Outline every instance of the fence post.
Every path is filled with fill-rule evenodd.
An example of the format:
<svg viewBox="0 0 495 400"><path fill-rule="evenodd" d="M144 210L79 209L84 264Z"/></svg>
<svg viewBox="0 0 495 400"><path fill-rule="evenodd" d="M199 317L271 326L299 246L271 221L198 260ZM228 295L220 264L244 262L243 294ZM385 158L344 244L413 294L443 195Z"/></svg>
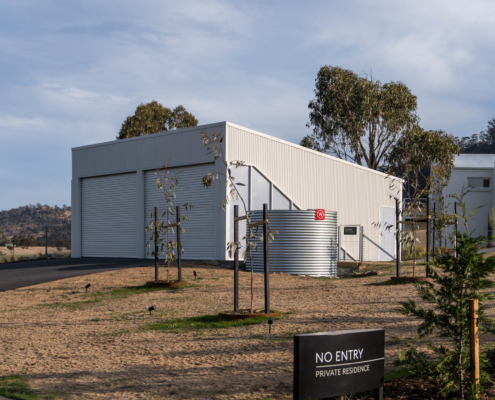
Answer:
<svg viewBox="0 0 495 400"><path fill-rule="evenodd" d="M177 228L176 226L177 232L177 253L178 273L178 281L182 283L181 264L181 255L182 251L181 242L180 218L180 206L176 206L176 218Z"/></svg>
<svg viewBox="0 0 495 400"><path fill-rule="evenodd" d="M158 281L159 279L158 257L158 242L157 244L158 229L157 224L158 226L158 207L155 207L154 212L154 231L155 257L154 255L155 261L154 259L155 265L155 281Z"/></svg>
<svg viewBox="0 0 495 400"><path fill-rule="evenodd" d="M399 237L400 233L399 212L399 199L396 198L396 250L396 276L400 278L400 239Z"/></svg>
<svg viewBox="0 0 495 400"><path fill-rule="evenodd" d="M455 224L455 248L454 246L455 252L455 256L457 259L457 242L458 226L457 209L457 202L455 202L454 205L455 219L456 217Z"/></svg>
<svg viewBox="0 0 495 400"><path fill-rule="evenodd" d="M269 265L268 242L268 224L264 222L263 227L263 231L264 263L264 276L265 280L264 284L265 298L265 313L270 313L270 299L269 276ZM263 206L263 220L268 220L268 205L265 203Z"/></svg>
<svg viewBox="0 0 495 400"><path fill-rule="evenodd" d="M470 323L469 327L470 341L470 362L471 378L471 382L477 386L479 386L480 373L479 358L479 344L478 315L478 299L469 299L469 313ZM476 393L476 399L478 396Z"/></svg>
<svg viewBox="0 0 495 400"><path fill-rule="evenodd" d="M359 228L359 261L362 262L363 262L364 256L363 258L364 248L363 232L363 228L361 225Z"/></svg>
<svg viewBox="0 0 495 400"><path fill-rule="evenodd" d="M48 227L47 223L46 221L45 228L45 255L49 254L47 252L48 243L47 243Z"/></svg>
<svg viewBox="0 0 495 400"><path fill-rule="evenodd" d="M341 232L340 226L337 226L338 231L337 240L338 248L337 261L340 261L341 255Z"/></svg>
<svg viewBox="0 0 495 400"><path fill-rule="evenodd" d="M492 247L492 236L493 234L491 225L490 220L490 214L488 214L488 247Z"/></svg>
<svg viewBox="0 0 495 400"><path fill-rule="evenodd" d="M239 289L238 285L239 281L239 271L238 248L238 227L239 221L237 220L238 214L238 205L234 205L234 240L236 247L234 254L234 312L239 312Z"/></svg>
<svg viewBox="0 0 495 400"><path fill-rule="evenodd" d="M434 203L433 208L433 213L434 215L432 219L432 252L433 260L435 257L435 232L436 234L435 225L436 207L436 203Z"/></svg>
<svg viewBox="0 0 495 400"><path fill-rule="evenodd" d="M430 199L431 198L427 197L427 216L426 237L426 262L427 266L426 271L426 277L428 277L429 258L430 254L430 221Z"/></svg>

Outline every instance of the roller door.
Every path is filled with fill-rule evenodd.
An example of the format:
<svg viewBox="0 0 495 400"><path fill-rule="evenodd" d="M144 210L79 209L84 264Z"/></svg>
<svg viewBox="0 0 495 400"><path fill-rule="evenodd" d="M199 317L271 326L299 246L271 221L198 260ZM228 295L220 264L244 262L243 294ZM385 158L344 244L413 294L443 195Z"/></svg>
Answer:
<svg viewBox="0 0 495 400"><path fill-rule="evenodd" d="M82 216L82 257L111 257L136 258L137 250L137 206L136 173L82 179Z"/></svg>
<svg viewBox="0 0 495 400"><path fill-rule="evenodd" d="M193 205L192 210L186 211L181 206L181 214L188 216L189 220L181 224L187 232L180 237L184 251L183 259L214 259L215 249L215 216L216 212L215 203L215 184L207 189L203 187L201 178L209 172L214 170L214 164L206 164L204 165L170 169L169 177L179 174L179 183L176 190L176 199L172 201L175 206L187 203ZM161 213L166 210L166 203L163 190L157 190L157 179L164 174L162 170L158 176L155 171L146 171L145 176L145 226L149 225L155 207L159 207L159 214L162 221ZM145 245L150 240L151 232L146 232L145 239ZM151 258L152 245L149 250L145 250L146 257ZM175 241L175 233L171 239Z"/></svg>

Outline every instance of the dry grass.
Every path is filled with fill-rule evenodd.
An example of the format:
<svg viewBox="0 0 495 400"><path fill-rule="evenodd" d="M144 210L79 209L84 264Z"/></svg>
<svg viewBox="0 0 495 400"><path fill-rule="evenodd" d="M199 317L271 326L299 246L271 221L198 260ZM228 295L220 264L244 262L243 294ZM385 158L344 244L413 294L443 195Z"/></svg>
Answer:
<svg viewBox="0 0 495 400"><path fill-rule="evenodd" d="M36 246L27 248L17 247L15 249L15 256L37 256L40 254L45 254L45 246ZM48 247L48 254L55 254L71 252L66 248L62 248L61 247L62 251L58 251L56 247ZM0 251L5 255L11 255L11 251L4 247L0 247Z"/></svg>
<svg viewBox="0 0 495 400"><path fill-rule="evenodd" d="M145 290L142 285L154 276L152 267L107 272L78 277L0 293L0 376L20 375L28 378L32 388L42 393L58 393L65 399L285 399L292 396L292 337L298 333L366 328L384 328L386 332L386 364L389 369L398 352L414 342L424 349L426 344L416 340L416 321L401 316L394 310L398 302L417 295L412 285L385 286L375 285L387 280L394 268L393 264L375 264L366 268L385 270L385 275L362 278L332 279L277 275L271 275L272 307L288 314L273 324L273 335L269 337L267 324L227 327L201 324L186 329L166 330L149 329L162 321L169 326L171 319L190 318L182 321L208 321L191 317L210 315L231 308L233 271L198 262L186 263L183 274L191 282L188 288L174 290ZM249 273L243 272L241 276L241 308L249 305ZM255 274L256 308L263 307L263 276ZM146 308L155 304L157 308L150 317ZM91 293L85 294L83 286L92 283ZM193 281L193 269L198 272L199 280ZM404 266L403 274L410 273L410 266ZM488 339L482 336L481 340L485 345Z"/></svg>
<svg viewBox="0 0 495 400"><path fill-rule="evenodd" d="M45 247L37 246L33 247L24 248L20 247L15 247L14 260L17 261L24 259L44 257L45 253ZM3 263L12 262L12 252L8 249L4 247L0 247L0 264ZM69 257L70 255L70 250L62 247L60 252L56 247L48 247L48 255L53 255Z"/></svg>

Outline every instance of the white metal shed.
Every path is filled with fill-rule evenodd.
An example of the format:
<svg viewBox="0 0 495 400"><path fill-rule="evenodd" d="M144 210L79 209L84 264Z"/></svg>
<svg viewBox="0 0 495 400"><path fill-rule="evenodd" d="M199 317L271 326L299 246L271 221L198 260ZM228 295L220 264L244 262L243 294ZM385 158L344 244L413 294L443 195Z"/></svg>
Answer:
<svg viewBox="0 0 495 400"><path fill-rule="evenodd" d="M176 172L180 171L181 180L177 189L177 204L190 203L195 207L188 212L189 220L185 225L187 232L183 237L183 246L186 252L184 259L228 259L226 247L232 236L233 203L223 212L221 205L228 191L223 181L218 181L210 188L203 188L201 178L209 171L226 172L220 160L215 165L202 142L200 133L204 131L212 135L215 131L223 135L224 156L228 162L243 160L247 166L234 170L237 181L245 183L243 194L250 210L261 209L263 203L268 203L271 209L325 209L337 212L339 226L356 226L364 232L363 243L342 235L342 244L350 258L355 258L360 251L364 260L390 259L395 256L395 247L390 232L383 229L383 224L394 224L395 195L401 197L402 181L383 173L329 156L265 134L227 122L221 122L191 128L80 147L72 149L72 257L101 256L143 258L148 255L145 247L148 236L145 230L154 207L164 207L165 201L162 193L156 189L156 171L166 164Z"/></svg>
<svg viewBox="0 0 495 400"><path fill-rule="evenodd" d="M495 154L462 154L455 157L454 166L451 177L448 184L443 190L442 194L444 198L447 213L454 213L454 204L456 200L450 196L455 195L460 196L463 190L468 189L470 190L465 199L467 208L467 213L469 213L476 207L481 206L477 213L469 219L468 226L470 232L476 236L488 236L489 225L488 219L492 212L492 208L495 207L495 201L493 189L495 169ZM465 233L465 228L463 223L459 223L459 230ZM446 230L450 233L453 229L452 225ZM462 211L458 208L458 214ZM438 202L438 198L434 201Z"/></svg>

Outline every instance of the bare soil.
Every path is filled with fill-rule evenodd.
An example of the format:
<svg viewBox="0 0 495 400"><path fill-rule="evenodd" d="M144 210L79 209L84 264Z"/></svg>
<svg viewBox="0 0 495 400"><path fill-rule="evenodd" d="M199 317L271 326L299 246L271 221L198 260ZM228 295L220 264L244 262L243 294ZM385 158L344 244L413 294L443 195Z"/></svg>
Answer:
<svg viewBox="0 0 495 400"><path fill-rule="evenodd" d="M167 319L215 314L232 308L233 272L205 262L184 263L183 278L191 283L183 289L138 293L123 297L112 291L124 287L141 286L154 277L153 267L131 269L87 275L0 293L0 376L16 374L27 376L33 389L45 393L56 393L63 399L284 399L292 397L293 335L298 333L367 328L384 328L386 332L386 367L389 371L399 352L413 343L425 350L427 344L416 339L417 321L402 316L395 311L398 302L417 297L413 285L376 286L393 274L393 264L375 265L367 268L382 269L383 275L360 278L329 279L283 275L270 275L272 308L288 314L273 324L271 337L266 324L186 332L154 331L145 329L149 323ZM249 308L250 273L242 272L240 279L240 307ZM263 275L255 274L255 308L263 308ZM486 346L493 339L481 336L481 343ZM150 317L147 310L152 304L157 306ZM90 293L86 294L84 286L91 282ZM194 281L193 270L198 272L198 280ZM408 273L408 267L404 267L403 273ZM162 277L167 273L161 268Z"/></svg>

